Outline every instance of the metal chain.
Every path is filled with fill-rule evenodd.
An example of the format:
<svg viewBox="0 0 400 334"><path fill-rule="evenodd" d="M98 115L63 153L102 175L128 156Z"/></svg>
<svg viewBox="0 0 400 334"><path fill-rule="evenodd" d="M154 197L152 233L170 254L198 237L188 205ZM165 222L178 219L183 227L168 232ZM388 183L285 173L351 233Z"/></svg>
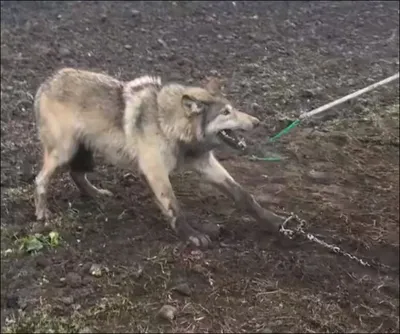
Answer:
<svg viewBox="0 0 400 334"><path fill-rule="evenodd" d="M293 213L284 221L279 230L282 234L292 240L296 235L301 235L309 240L314 242L332 251L337 254L340 254L347 257L352 260L353 260L365 267L373 267L370 263L351 254L343 250L338 246L333 245L326 242L322 240L310 233L305 233L304 229L306 225L306 221L300 218ZM287 227L290 220L295 220L299 223L295 229L291 229ZM380 266L389 269L393 269L390 267L379 263Z"/></svg>

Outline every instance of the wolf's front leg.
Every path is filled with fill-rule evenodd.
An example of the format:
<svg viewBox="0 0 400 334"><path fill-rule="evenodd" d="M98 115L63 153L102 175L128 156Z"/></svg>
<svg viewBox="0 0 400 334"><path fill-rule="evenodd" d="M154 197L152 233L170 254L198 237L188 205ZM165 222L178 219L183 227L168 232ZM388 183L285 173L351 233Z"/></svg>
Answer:
<svg viewBox="0 0 400 334"><path fill-rule="evenodd" d="M161 161L157 164L157 159L153 158L148 161L140 161L140 167L148 183L155 195L157 204L168 219L173 230L184 239L189 241L197 247L202 247L206 248L210 245L211 241L208 235L199 232L189 225L179 207L179 205L172 188L166 168L163 165Z"/></svg>
<svg viewBox="0 0 400 334"><path fill-rule="evenodd" d="M208 181L221 191L234 200L237 206L246 211L256 219L266 222L270 225L272 232L278 232L281 224L283 223L283 219L272 212L264 208L255 200L253 196L246 191L241 185L237 183L227 171L217 160L212 153L211 153L197 160L192 166L205 177L207 181Z"/></svg>

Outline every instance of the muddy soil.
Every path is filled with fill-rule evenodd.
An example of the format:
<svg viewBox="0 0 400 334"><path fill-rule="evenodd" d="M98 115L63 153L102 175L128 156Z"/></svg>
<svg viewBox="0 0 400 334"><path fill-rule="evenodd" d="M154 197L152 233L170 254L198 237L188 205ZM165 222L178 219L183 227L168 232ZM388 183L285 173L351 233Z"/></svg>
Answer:
<svg viewBox="0 0 400 334"><path fill-rule="evenodd" d="M169 2L19 2L1 1L1 325L4 332L239 332L399 332L399 84L393 83L304 123L273 145L267 139L299 114L396 73L399 69L399 2ZM219 224L223 231L210 250L201 251L185 248L167 225L153 201L151 192L134 171L129 173L107 165L99 158L97 171L91 177L94 183L112 191L116 197L94 200L81 197L66 174L60 173L53 180L48 201L55 217L47 224L35 222L33 202L33 180L40 167L40 151L32 110L32 99L39 84L56 69L65 66L103 71L125 80L145 74L161 75L163 79L198 84L207 76L214 75L226 80L225 93L241 108L261 118L265 124L246 137L252 151L245 155L226 150L216 152L229 172L267 207L283 215L294 212L306 221L305 230L372 264L368 267L301 237L291 240L269 234L265 226L240 212L231 201L206 185L194 174L175 175L172 180L177 196L188 215L198 222ZM60 233L59 243L29 254L17 246L36 233L47 236L50 231ZM176 307L176 318L167 322L157 315L163 304ZM281 156L281 161L254 161L248 158L252 154L262 157Z"/></svg>

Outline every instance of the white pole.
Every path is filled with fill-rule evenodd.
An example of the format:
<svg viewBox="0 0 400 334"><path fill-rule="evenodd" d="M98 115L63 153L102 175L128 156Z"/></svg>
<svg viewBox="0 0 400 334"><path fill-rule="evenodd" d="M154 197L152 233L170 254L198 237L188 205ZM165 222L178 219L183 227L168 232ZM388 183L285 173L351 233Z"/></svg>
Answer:
<svg viewBox="0 0 400 334"><path fill-rule="evenodd" d="M343 103L351 99L361 95L374 89L378 87L386 84L390 82L399 78L399 73L378 82L343 97L339 99L324 105L308 112L302 113L299 117L299 119L303 119L317 114L327 110L333 107Z"/></svg>

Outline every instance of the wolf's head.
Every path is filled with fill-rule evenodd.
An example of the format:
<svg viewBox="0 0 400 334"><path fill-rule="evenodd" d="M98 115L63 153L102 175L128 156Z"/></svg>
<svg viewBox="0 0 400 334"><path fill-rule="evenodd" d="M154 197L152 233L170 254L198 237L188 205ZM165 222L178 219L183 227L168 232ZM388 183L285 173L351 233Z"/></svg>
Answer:
<svg viewBox="0 0 400 334"><path fill-rule="evenodd" d="M204 88L194 88L188 87L182 97L182 105L186 112L187 118L196 120L198 139L202 139L206 141L212 141L219 140L237 149L243 149L245 145L244 140L239 138L237 132L250 130L259 125L260 121L256 118L235 108L231 102L223 96L220 89L222 82L215 78L211 78Z"/></svg>
<svg viewBox="0 0 400 334"><path fill-rule="evenodd" d="M236 109L222 94L220 90L221 82L216 79L212 79L203 87L192 87L173 84L166 86L164 92L161 90L159 97L159 104L170 117L168 117L170 121L175 120L169 125L174 127L174 132L180 131L179 135L182 140L188 142L206 142L210 143L223 142L237 149L244 149L244 141L237 136L237 130L245 131L250 130L257 126L260 122L257 118Z"/></svg>

